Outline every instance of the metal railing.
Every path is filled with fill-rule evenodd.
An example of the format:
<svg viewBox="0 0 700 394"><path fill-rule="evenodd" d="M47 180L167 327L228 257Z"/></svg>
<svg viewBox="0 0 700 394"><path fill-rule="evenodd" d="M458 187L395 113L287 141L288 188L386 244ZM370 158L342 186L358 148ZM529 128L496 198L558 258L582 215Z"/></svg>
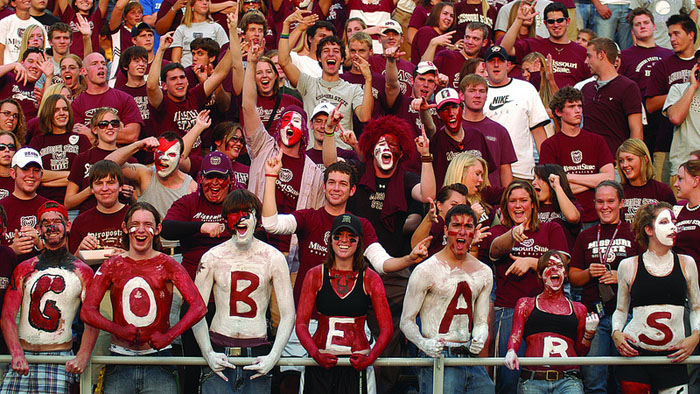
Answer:
<svg viewBox="0 0 700 394"><path fill-rule="evenodd" d="M422 358L378 358L373 365L380 366L402 366L433 367L433 394L439 394L443 393L444 368L454 366L500 366L504 364L504 358L441 358L436 359ZM80 381L80 394L92 394L92 364L145 365L207 365L203 357L149 357L127 356L92 356L88 362ZM523 357L519 358L520 366L547 365L645 365L670 364L672 360L664 356L640 356L638 357L575 357L565 358ZM28 363L64 364L75 356L48 356L26 355ZM286 357L279 360L278 365L283 366L313 366L317 365L312 358L300 358ZM256 357L232 357L228 360L235 365L249 365L256 361ZM700 356L691 356L682 362L682 364L700 364ZM337 366L351 366L349 358L339 358ZM11 355L0 356L0 363L11 363Z"/></svg>

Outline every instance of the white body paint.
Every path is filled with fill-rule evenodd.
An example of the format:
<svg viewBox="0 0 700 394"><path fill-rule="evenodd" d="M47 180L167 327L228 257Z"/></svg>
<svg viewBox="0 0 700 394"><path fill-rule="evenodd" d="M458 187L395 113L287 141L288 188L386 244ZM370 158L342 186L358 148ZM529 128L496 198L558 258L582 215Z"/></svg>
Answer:
<svg viewBox="0 0 700 394"><path fill-rule="evenodd" d="M374 154L375 161L380 169L387 171L391 169L394 165L396 159L393 154L389 145L386 140L386 138L382 136L376 144L373 152ZM391 155L391 160L387 163L382 162L382 155L387 154Z"/></svg>
<svg viewBox="0 0 700 394"><path fill-rule="evenodd" d="M673 246L675 240L672 236L676 234L677 230L675 223L670 210L666 209L659 213L655 220L654 227L655 234L660 243L665 246Z"/></svg>
<svg viewBox="0 0 700 394"><path fill-rule="evenodd" d="M141 277L135 277L126 282L123 290L121 303L123 316L127 322L137 327L145 327L150 325L155 321L157 313L157 307L154 293L147 281ZM143 317L135 315L131 309L130 302L130 298L134 291L138 292L134 297L140 297L147 296L149 300L149 312Z"/></svg>
<svg viewBox="0 0 700 394"><path fill-rule="evenodd" d="M675 305L650 305L632 308L633 318L622 332L629 334L636 340L639 347L648 350L656 351L667 350L669 346L673 346L685 338L685 331L683 321L684 306ZM651 339L651 343L639 337L643 335L646 338ZM652 314L658 314L659 312L664 313L663 318ZM656 327L649 325L649 320L653 321ZM654 344L656 341L663 342L662 344ZM659 324L666 328L658 328Z"/></svg>
<svg viewBox="0 0 700 394"><path fill-rule="evenodd" d="M327 336L326 338L325 353L340 354L351 354L352 350L350 346L345 346L332 343L335 338L343 338L345 335L345 331L337 328L336 324L353 324L356 319L348 317L344 318L336 317L329 317L328 322L329 323Z"/></svg>
<svg viewBox="0 0 700 394"><path fill-rule="evenodd" d="M567 354L568 346L567 342L563 339L558 337L548 336L544 338L543 351L542 357L557 357L566 358L569 356Z"/></svg>
<svg viewBox="0 0 700 394"><path fill-rule="evenodd" d="M33 272L24 279L22 293L22 303L18 328L18 335L20 339L32 344L41 345L62 344L72 341L72 331L71 326L79 306L85 295L83 284L78 276L72 271L62 268L53 267L43 270ZM57 330L49 332L35 328L29 322L29 312L31 300L31 292L37 282L43 275L61 276L65 282L65 289L59 293L49 291L44 294L40 302L40 310L44 311L48 301L53 300L57 309L61 311L61 318Z"/></svg>

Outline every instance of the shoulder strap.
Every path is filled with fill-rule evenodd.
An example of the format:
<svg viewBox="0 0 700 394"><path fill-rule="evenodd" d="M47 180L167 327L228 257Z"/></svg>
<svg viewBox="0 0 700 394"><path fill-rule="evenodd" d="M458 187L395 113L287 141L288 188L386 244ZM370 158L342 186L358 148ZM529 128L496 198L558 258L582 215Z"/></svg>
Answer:
<svg viewBox="0 0 700 394"><path fill-rule="evenodd" d="M270 128L273 122L279 107L281 100L282 93L280 91L277 96L275 104L273 108L271 115L266 124L266 130L270 131Z"/></svg>

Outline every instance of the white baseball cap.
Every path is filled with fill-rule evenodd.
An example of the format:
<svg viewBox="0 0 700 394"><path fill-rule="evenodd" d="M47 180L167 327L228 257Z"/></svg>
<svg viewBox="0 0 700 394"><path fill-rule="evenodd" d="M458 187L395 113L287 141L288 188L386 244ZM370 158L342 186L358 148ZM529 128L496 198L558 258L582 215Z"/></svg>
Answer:
<svg viewBox="0 0 700 394"><path fill-rule="evenodd" d="M11 162L11 166L13 167L17 166L24 169L31 163L35 163L43 170L42 160L40 154L33 148L26 147L18 150L14 155Z"/></svg>
<svg viewBox="0 0 700 394"><path fill-rule="evenodd" d="M335 109L335 105L332 104L328 102L321 102L314 108L311 119L313 120L317 115L322 114L330 115L331 112Z"/></svg>
<svg viewBox="0 0 700 394"><path fill-rule="evenodd" d="M459 94L455 89L451 88L444 88L438 92L435 96L436 104L439 110L444 104L451 103L460 104L461 102Z"/></svg>
<svg viewBox="0 0 700 394"><path fill-rule="evenodd" d="M399 34L403 34L402 28L400 24L399 23L395 21L390 19L384 23L384 27L381 31L382 35L388 31L392 31L392 30L398 33Z"/></svg>

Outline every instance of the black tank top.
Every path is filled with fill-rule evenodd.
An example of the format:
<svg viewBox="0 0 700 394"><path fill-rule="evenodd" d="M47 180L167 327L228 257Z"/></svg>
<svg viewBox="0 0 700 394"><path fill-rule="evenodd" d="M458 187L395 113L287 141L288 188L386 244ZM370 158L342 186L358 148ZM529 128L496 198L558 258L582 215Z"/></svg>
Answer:
<svg viewBox="0 0 700 394"><path fill-rule="evenodd" d="M639 306L654 305L676 305L685 306L687 287L686 280L682 272L678 255L673 251L673 267L671 273L663 277L652 276L647 270L644 264L641 253L638 258L638 266L636 276L631 287L631 300L630 304L632 308Z"/></svg>
<svg viewBox="0 0 700 394"><path fill-rule="evenodd" d="M577 335L578 320L575 314L571 300L569 303L571 309L571 313L567 315L560 315L554 314L540 310L537 306L537 302L535 300L535 306L527 320L524 327L523 337L527 337L534 334L545 332L555 333L576 341Z"/></svg>
<svg viewBox="0 0 700 394"><path fill-rule="evenodd" d="M316 307L318 312L326 316L335 316L358 317L365 316L371 303L371 299L364 291L363 281L365 269L362 269L359 273L353 289L345 298L341 298L333 289L330 280L328 269L324 266L323 271L323 281L322 288L318 291L316 299Z"/></svg>

